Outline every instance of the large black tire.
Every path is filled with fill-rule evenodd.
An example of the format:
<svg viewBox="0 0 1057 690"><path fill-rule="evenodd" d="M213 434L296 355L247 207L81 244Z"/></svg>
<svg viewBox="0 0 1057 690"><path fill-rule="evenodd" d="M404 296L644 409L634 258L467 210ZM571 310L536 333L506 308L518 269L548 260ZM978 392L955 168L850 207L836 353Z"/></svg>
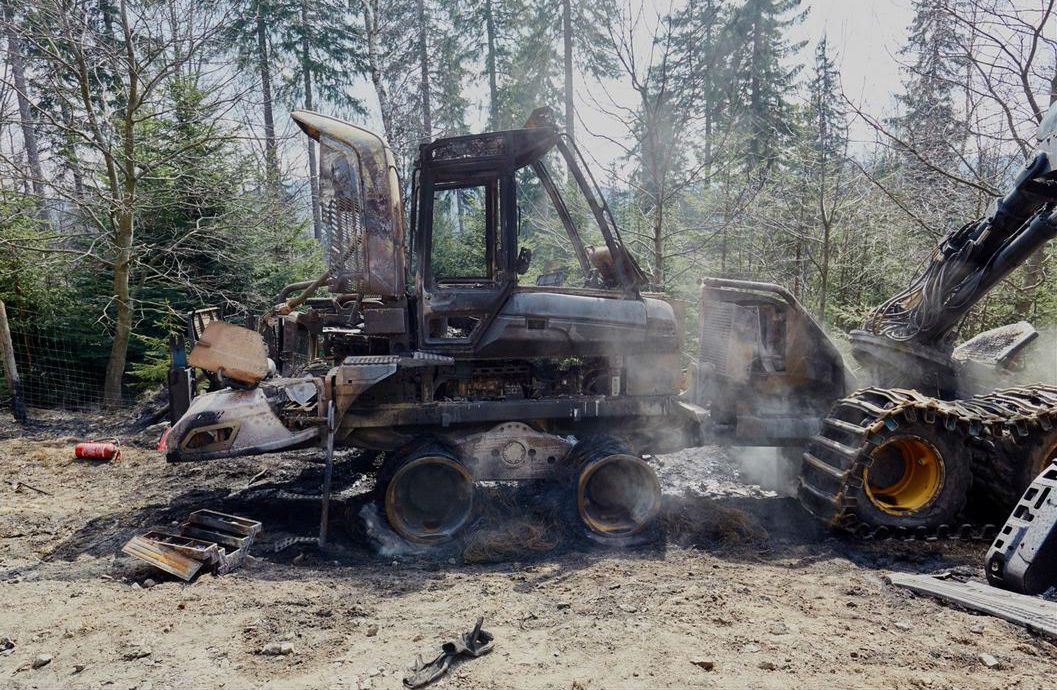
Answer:
<svg viewBox="0 0 1057 690"><path fill-rule="evenodd" d="M567 456L561 498L561 514L568 530L574 537L609 546L630 546L656 542L662 538L660 485L652 469L638 456L633 454L625 442L610 435L593 435L581 439ZM612 493L620 494L616 503L623 505L606 505L604 500L600 501L597 489L606 490L607 486ZM634 484L631 491L612 491L612 487L619 487L626 481L628 485Z"/></svg>
<svg viewBox="0 0 1057 690"><path fill-rule="evenodd" d="M933 411L908 408L893 414L886 413L893 407L891 399L868 388L838 402L824 422L820 433L811 440L804 454L798 492L801 503L811 513L828 524L846 529L879 528L914 530L933 530L952 523L964 507L972 480L972 469L965 431L946 417Z"/></svg>
<svg viewBox="0 0 1057 690"><path fill-rule="evenodd" d="M463 529L472 523L475 511L475 489L473 477L469 470L453 452L441 444L426 440L392 454L386 458L379 470L375 494L381 512L392 531L408 541L423 545L437 545L450 542L458 538Z"/></svg>
<svg viewBox="0 0 1057 690"><path fill-rule="evenodd" d="M1015 431L994 443L994 447L991 452L974 454L974 483L969 500L969 506L974 512L987 519L1002 522L1014 508L1027 488L1049 463L1057 459L1057 426L1045 431L1039 427L1032 427L1025 438L1018 437Z"/></svg>

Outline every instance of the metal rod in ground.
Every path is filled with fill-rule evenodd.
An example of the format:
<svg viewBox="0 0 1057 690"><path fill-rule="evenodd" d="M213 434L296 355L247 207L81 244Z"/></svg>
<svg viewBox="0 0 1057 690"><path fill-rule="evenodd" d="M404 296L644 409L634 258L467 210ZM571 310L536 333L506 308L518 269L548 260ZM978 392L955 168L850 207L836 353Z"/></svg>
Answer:
<svg viewBox="0 0 1057 690"><path fill-rule="evenodd" d="M5 306L3 301L0 301L0 350L2 350L4 372L13 397L13 411L16 421L22 424L27 423L28 419L21 383L15 359L14 348Z"/></svg>
<svg viewBox="0 0 1057 690"><path fill-rule="evenodd" d="M329 506L331 494L334 450L334 441L336 426L334 402L330 401L328 405L327 420L325 434L325 465L322 495L320 526L318 545L321 550L326 547L329 522Z"/></svg>

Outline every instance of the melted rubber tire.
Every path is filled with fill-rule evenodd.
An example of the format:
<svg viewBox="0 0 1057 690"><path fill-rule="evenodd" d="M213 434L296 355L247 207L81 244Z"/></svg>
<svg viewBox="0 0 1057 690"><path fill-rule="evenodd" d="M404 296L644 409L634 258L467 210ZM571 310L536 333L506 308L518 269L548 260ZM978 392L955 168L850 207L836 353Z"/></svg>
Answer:
<svg viewBox="0 0 1057 690"><path fill-rule="evenodd" d="M662 514L663 508L663 497L655 515L641 528L632 534L620 535L606 535L595 532L582 520L578 507L578 480L581 472L588 463L607 456L621 454L634 455L625 441L609 435L590 435L580 440L570 452L566 459L567 470L562 473L562 489L560 493L560 514L568 532L579 542L614 547L638 546L662 541L664 537Z"/></svg>
<svg viewBox="0 0 1057 690"><path fill-rule="evenodd" d="M404 468L420 459L427 457L441 457L465 469L464 465L453 452L438 442L427 439L386 457L378 471L376 487L374 491L375 503L388 528L395 534L418 547L439 547L456 542L465 532L466 528L473 524L477 507L471 494L471 505L468 514L460 523L457 529L443 539L434 539L422 541L410 537L393 524L387 511L386 500L392 482Z"/></svg>

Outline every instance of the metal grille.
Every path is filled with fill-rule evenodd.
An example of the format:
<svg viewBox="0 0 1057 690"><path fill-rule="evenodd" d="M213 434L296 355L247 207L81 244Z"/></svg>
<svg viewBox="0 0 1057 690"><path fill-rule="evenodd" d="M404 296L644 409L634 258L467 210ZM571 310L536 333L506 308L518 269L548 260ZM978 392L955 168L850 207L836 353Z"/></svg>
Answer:
<svg viewBox="0 0 1057 690"><path fill-rule="evenodd" d="M321 211L328 267L338 276L354 283L351 287L357 290L366 272L364 209L358 159L354 151L347 151L341 143L324 137L321 149L321 182L320 189Z"/></svg>
<svg viewBox="0 0 1057 690"><path fill-rule="evenodd" d="M727 374L728 353L733 330L736 305L729 302L705 302L701 304L700 321L699 362L712 364L715 374L723 375Z"/></svg>
<svg viewBox="0 0 1057 690"><path fill-rule="evenodd" d="M363 274L363 236L362 211L356 199L335 195L324 208L323 218L328 248L328 265L332 270L359 275Z"/></svg>
<svg viewBox="0 0 1057 690"><path fill-rule="evenodd" d="M748 374L759 347L760 319L758 307L742 306L731 302L705 301L701 305L699 352L698 363L712 365L714 374L742 381Z"/></svg>

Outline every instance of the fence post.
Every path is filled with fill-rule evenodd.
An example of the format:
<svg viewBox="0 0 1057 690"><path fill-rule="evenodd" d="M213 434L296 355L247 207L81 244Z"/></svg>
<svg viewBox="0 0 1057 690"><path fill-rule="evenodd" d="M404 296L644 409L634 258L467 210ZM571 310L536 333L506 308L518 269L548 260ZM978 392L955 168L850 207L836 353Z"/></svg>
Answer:
<svg viewBox="0 0 1057 690"><path fill-rule="evenodd" d="M17 369L12 338L4 302L0 300L0 350L2 350L4 371L13 396L13 409L15 420L21 424L27 423L28 417L24 401L21 383Z"/></svg>

